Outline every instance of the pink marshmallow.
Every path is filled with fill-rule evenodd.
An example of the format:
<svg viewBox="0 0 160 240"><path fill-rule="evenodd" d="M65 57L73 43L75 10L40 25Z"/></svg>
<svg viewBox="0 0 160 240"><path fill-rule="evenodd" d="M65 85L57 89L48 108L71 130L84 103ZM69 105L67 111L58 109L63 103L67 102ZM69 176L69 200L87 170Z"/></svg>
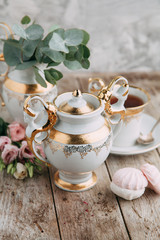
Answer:
<svg viewBox="0 0 160 240"><path fill-rule="evenodd" d="M120 169L115 173L113 177L112 182L118 186L124 189L133 190L139 190L145 188L148 184L147 180L143 174L139 169L133 168L131 168L127 167L129 168L124 168Z"/></svg>
<svg viewBox="0 0 160 240"><path fill-rule="evenodd" d="M148 181L148 188L152 189L153 190L157 193L160 194L160 171L153 165L147 163L141 166L141 170L147 179Z"/></svg>

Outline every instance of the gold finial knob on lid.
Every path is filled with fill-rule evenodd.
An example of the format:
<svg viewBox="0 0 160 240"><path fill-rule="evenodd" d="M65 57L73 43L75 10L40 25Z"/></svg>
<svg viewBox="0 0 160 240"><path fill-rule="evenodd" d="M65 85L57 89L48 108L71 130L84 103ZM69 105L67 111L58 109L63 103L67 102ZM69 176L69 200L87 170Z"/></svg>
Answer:
<svg viewBox="0 0 160 240"><path fill-rule="evenodd" d="M71 94L75 97L79 97L83 95L82 94L80 90L78 90L80 89L76 90Z"/></svg>

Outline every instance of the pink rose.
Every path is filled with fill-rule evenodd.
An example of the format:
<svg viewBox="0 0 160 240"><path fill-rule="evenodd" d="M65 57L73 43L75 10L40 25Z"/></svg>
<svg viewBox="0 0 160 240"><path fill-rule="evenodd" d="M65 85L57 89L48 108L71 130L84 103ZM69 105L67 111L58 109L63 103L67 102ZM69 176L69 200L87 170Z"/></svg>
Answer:
<svg viewBox="0 0 160 240"><path fill-rule="evenodd" d="M19 150L19 157L20 159L27 158L34 158L34 154L31 152L27 143L27 141L22 141L22 144L20 149Z"/></svg>
<svg viewBox="0 0 160 240"><path fill-rule="evenodd" d="M13 145L7 144L6 144L1 155L2 158L4 163L8 165L9 164L17 158L19 149L18 148L18 147Z"/></svg>
<svg viewBox="0 0 160 240"><path fill-rule="evenodd" d="M24 139L25 137L25 129L21 124L17 122L14 122L8 125L11 137L11 140L14 141L19 141Z"/></svg>
<svg viewBox="0 0 160 240"><path fill-rule="evenodd" d="M44 152L42 147L40 146L36 146L37 152L44 158L46 158L46 156Z"/></svg>
<svg viewBox="0 0 160 240"><path fill-rule="evenodd" d="M1 136L0 139L0 150L1 152L4 148L6 144L11 144L11 139L6 136Z"/></svg>

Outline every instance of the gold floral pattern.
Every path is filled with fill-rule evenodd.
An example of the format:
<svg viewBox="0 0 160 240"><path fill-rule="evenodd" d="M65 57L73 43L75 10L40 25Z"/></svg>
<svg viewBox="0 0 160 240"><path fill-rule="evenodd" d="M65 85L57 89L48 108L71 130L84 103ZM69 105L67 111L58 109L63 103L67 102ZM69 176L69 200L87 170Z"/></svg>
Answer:
<svg viewBox="0 0 160 240"><path fill-rule="evenodd" d="M97 157L99 153L104 146L107 150L108 150L111 144L111 134L110 134L106 141L102 144L96 147L93 147L95 146L90 144L82 145L78 145L80 146L74 145L65 145L58 143L57 143L50 139L45 140L45 142L44 143L46 148L49 144L49 146L53 154L59 150L63 152L66 158L68 158L74 153L79 153L81 157L81 159L85 159L84 158L89 152L94 151L96 154Z"/></svg>

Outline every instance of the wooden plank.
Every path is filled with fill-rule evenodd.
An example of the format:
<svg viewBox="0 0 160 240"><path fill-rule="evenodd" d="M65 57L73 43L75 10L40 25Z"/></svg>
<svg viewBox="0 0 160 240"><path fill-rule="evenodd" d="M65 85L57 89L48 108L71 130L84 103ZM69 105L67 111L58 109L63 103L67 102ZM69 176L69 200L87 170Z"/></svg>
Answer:
<svg viewBox="0 0 160 240"><path fill-rule="evenodd" d="M55 171L54 167L50 169L51 178L56 206L59 222L62 239L67 240L106 240L122 240L129 239L121 214L120 210L115 197L110 190L109 186L110 180L105 166L104 164L95 171L98 177L98 183L91 189L87 191L78 193L72 193L61 190L56 187L53 182L53 176Z"/></svg>
<svg viewBox="0 0 160 240"><path fill-rule="evenodd" d="M24 180L17 180L13 177L5 173L0 173L0 240L17 240L21 239L30 240L41 239L46 240L60 239L59 234L55 212L50 185L47 168L45 168L43 175L36 175L32 178L27 178Z"/></svg>
<svg viewBox="0 0 160 240"><path fill-rule="evenodd" d="M117 198L118 200L124 217L131 239L141 240L146 239L160 239L160 199L159 195L155 193L151 190L147 189L142 197L131 201L127 201L121 198ZM156 165L160 169L160 158L155 149L154 151L144 154L137 155L133 156L118 156L110 155L106 162L108 168L111 176L119 169L125 167L131 167L140 168L141 164L148 163Z"/></svg>
<svg viewBox="0 0 160 240"><path fill-rule="evenodd" d="M117 198L119 202L128 230L131 237L131 239L160 239L160 197L155 193L151 190L147 189L142 197L138 199L131 201L126 201L121 198ZM160 158L156 150L147 153L133 156L116 156L110 155L106 162L109 171L111 176L119 169L125 167L134 167L139 168L143 163L147 163L154 164L160 171ZM157 110L160 105L160 97L159 93L160 85L160 75L152 76L152 81L147 75L145 78L138 82L138 85L146 89L150 93L151 97L151 102L148 107L147 112L156 118L159 116L159 112ZM136 80L132 81L137 84Z"/></svg>
<svg viewBox="0 0 160 240"><path fill-rule="evenodd" d="M127 228L131 239L143 240L144 239L159 239L160 237L160 202L160 197L155 193L151 190L147 189L145 193L141 198L131 201L127 201L121 198L117 197L125 222ZM128 78L130 84L136 85L146 89L151 95L151 102L147 110L148 113L157 118L159 114L160 98L159 92L160 88L160 74L158 73L156 74L121 74ZM118 156L110 155L106 162L108 170L111 176L119 169L125 167L134 167L139 168L142 164L147 162L156 165L160 170L160 158L157 151L155 149L154 151L144 154L133 156ZM81 83L87 90L87 81L81 78ZM108 83L110 79L110 76L104 76L105 82Z"/></svg>
<svg viewBox="0 0 160 240"><path fill-rule="evenodd" d="M99 179L97 185L92 189L85 192L77 193L71 193L63 191L59 189L54 185L53 180L53 176L55 171L54 167L50 169L51 180L53 188L53 192L54 196L59 223L62 239L69 240L67 239L82 240L87 240L97 239L95 240L124 239L122 240L128 239L128 234L125 228L123 221L116 199L109 189L109 177L104 163L96 172ZM83 90L83 86L79 85L79 78L72 75L67 78L70 80L66 86L65 89L69 89L73 90L77 88ZM63 89L59 89L60 93L64 90L64 85Z"/></svg>

